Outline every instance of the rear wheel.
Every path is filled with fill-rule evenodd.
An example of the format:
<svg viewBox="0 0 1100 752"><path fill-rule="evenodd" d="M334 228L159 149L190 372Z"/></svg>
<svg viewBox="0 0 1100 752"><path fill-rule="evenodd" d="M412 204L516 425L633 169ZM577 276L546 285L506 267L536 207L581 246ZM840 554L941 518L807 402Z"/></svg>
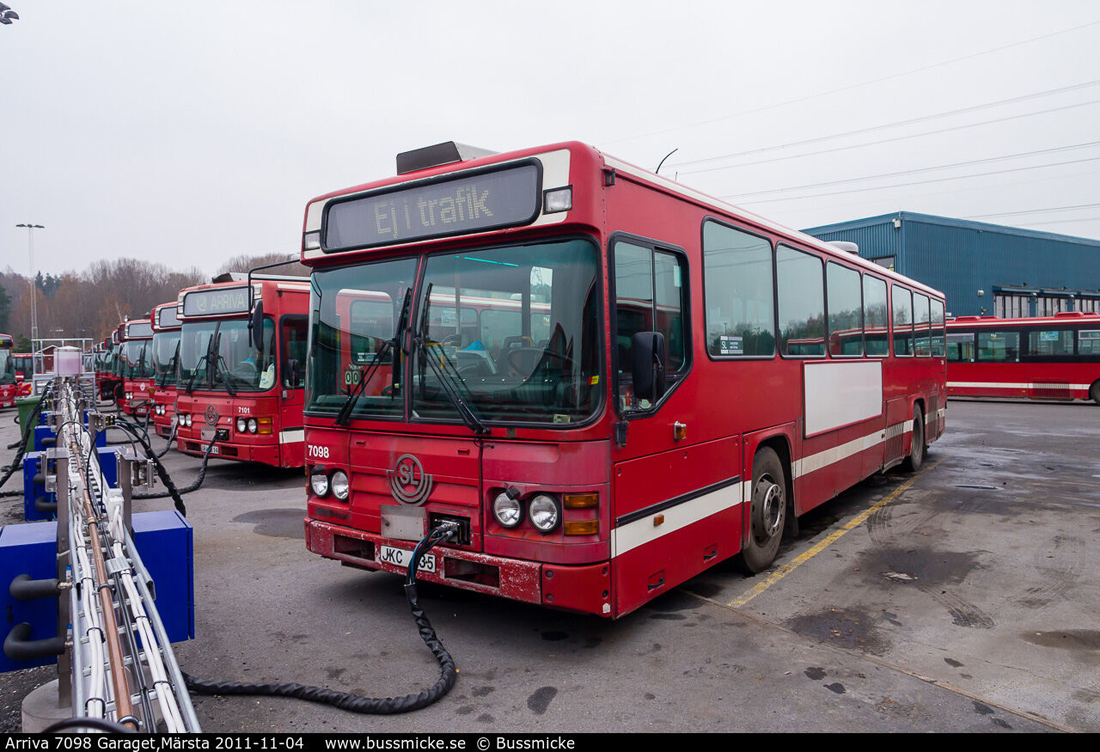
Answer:
<svg viewBox="0 0 1100 752"><path fill-rule="evenodd" d="M914 408L913 423L910 454L905 463L905 469L911 472L917 472L923 463L925 452L925 436L923 416L922 411L919 406Z"/></svg>
<svg viewBox="0 0 1100 752"><path fill-rule="evenodd" d="M1100 380L1098 380L1092 384L1089 393L1091 399L1098 405L1100 405Z"/></svg>
<svg viewBox="0 0 1100 752"><path fill-rule="evenodd" d="M771 565L778 551L786 519L788 494L783 466L776 452L767 446L757 452L753 462L752 497L750 515L750 526L742 553L742 561L749 571L755 573L762 571Z"/></svg>

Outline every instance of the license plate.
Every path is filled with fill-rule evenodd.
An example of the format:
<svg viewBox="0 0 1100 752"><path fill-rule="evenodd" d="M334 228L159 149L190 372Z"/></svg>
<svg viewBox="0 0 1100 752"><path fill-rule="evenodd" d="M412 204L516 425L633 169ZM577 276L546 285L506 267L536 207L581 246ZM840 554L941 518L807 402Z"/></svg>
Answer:
<svg viewBox="0 0 1100 752"><path fill-rule="evenodd" d="M215 444L211 447L210 452L211 455L215 455L220 454L219 446Z"/></svg>
<svg viewBox="0 0 1100 752"><path fill-rule="evenodd" d="M387 546L381 546L378 561L398 566L407 570L412 558L413 551ZM432 573L436 573L436 560L435 555L429 553L422 556L418 570L423 572Z"/></svg>

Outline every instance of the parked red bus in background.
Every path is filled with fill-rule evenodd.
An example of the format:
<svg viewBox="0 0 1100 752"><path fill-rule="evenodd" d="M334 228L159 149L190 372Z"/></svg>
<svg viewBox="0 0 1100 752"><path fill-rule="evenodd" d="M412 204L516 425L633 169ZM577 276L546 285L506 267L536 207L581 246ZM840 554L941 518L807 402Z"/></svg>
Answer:
<svg viewBox="0 0 1100 752"><path fill-rule="evenodd" d="M100 400L114 400L117 383L116 375L118 354L117 330L103 341L97 351L95 361L95 369L96 391Z"/></svg>
<svg viewBox="0 0 1100 752"><path fill-rule="evenodd" d="M1062 312L1050 317L1005 319L989 316L965 316L949 321L947 327L948 395L964 397L1004 397L1046 400L1091 400L1100 405L1100 315L1077 312Z"/></svg>
<svg viewBox="0 0 1100 752"><path fill-rule="evenodd" d="M15 406L15 397L19 396L20 388L17 383L14 356L14 338L7 334L0 334L0 408Z"/></svg>
<svg viewBox="0 0 1100 752"><path fill-rule="evenodd" d="M181 323L177 316L177 300L153 308L150 314L154 334L152 342L154 376L153 389L153 419L155 431L159 436L167 438L171 435L176 413L177 379L177 365L179 356L181 333Z"/></svg>
<svg viewBox="0 0 1100 752"><path fill-rule="evenodd" d="M304 438L302 411L310 284L300 277L252 276L252 293L244 279L188 288L180 292L177 315L182 323L177 392L177 448L184 453L201 456L211 439L217 439L211 453L223 458L250 461L282 467L302 467Z"/></svg>
<svg viewBox="0 0 1100 752"><path fill-rule="evenodd" d="M148 318L126 321L122 326L122 347L120 353L122 384L121 389L122 397L118 404L124 413L138 417L144 417L151 414L153 381L152 344L153 331L151 322Z"/></svg>
<svg viewBox="0 0 1100 752"><path fill-rule="evenodd" d="M417 540L442 523L457 524L458 534L423 559L421 577L434 582L569 610L619 617L722 560L738 554L752 572L771 566L783 534L803 514L869 476L900 463L920 467L927 443L941 436L945 420L944 303L941 293L814 238L786 229L574 142L493 156L448 143L398 156L398 176L319 197L305 208L302 262L313 267L306 421L308 493L305 541L309 550L360 568L403 573ZM467 311L466 299L508 301L513 310L486 305Z"/></svg>

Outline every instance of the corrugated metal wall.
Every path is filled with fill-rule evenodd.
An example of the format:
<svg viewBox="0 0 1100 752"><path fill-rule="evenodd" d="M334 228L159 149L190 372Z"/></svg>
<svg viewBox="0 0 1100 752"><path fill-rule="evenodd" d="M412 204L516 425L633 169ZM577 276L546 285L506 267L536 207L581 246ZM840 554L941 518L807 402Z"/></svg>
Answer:
<svg viewBox="0 0 1100 752"><path fill-rule="evenodd" d="M983 306L989 314L994 312L994 287L1017 287L1095 291L1100 290L1100 241L905 212L808 229L806 233L825 240L845 240L858 243L861 257L872 259L891 255L896 257L896 271L944 292L947 297L948 309L954 315L977 315ZM894 227L894 219L900 219L901 228ZM976 295L979 288L985 292L983 298Z"/></svg>

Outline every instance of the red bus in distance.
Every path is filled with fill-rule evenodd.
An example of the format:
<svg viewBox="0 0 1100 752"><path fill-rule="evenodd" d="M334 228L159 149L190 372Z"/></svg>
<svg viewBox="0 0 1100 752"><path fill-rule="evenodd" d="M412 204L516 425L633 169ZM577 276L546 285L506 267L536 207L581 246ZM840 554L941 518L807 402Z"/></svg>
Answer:
<svg viewBox="0 0 1100 752"><path fill-rule="evenodd" d="M160 436L166 438L171 435L176 412L177 372L182 325L176 314L177 300L154 307L150 313L150 318L154 333L152 343L152 358L154 374L152 398L153 404L153 420L155 432Z"/></svg>
<svg viewBox="0 0 1100 752"><path fill-rule="evenodd" d="M149 414L152 408L153 373L152 356L152 348L153 328L150 320L146 318L124 322L120 327L122 344L119 356L122 398L118 402L120 408L126 414L143 418Z"/></svg>
<svg viewBox="0 0 1100 752"><path fill-rule="evenodd" d="M21 390L17 380L14 353L14 338L7 334L0 334L0 408L14 406L16 397L20 395Z"/></svg>
<svg viewBox="0 0 1100 752"><path fill-rule="evenodd" d="M181 323L176 404L177 416L177 448L184 453L200 457L211 439L217 440L210 454L223 458L255 462L281 467L302 467L304 437L302 410L310 290L308 281L298 277L252 276L252 293L243 279L193 287L180 291L176 314Z"/></svg>
<svg viewBox="0 0 1100 752"><path fill-rule="evenodd" d="M833 246L737 209L573 141L504 154L466 158L461 146L445 144L398 157L400 175L321 196L306 206L301 261L312 267L309 377L306 404L307 549L351 566L402 574L417 541L438 524L454 523L460 532L425 558L420 576L428 581L567 610L618 618L719 562L737 555L752 572L769 568L785 531L800 516L873 474L902 463L916 468L945 425L944 303L943 294Z"/></svg>
<svg viewBox="0 0 1100 752"><path fill-rule="evenodd" d="M950 321L947 326L948 395L962 397L995 397L1040 400L1091 400L1100 405L1100 315L1077 312L1062 312L1050 317L1003 319L991 316L963 316Z"/></svg>

